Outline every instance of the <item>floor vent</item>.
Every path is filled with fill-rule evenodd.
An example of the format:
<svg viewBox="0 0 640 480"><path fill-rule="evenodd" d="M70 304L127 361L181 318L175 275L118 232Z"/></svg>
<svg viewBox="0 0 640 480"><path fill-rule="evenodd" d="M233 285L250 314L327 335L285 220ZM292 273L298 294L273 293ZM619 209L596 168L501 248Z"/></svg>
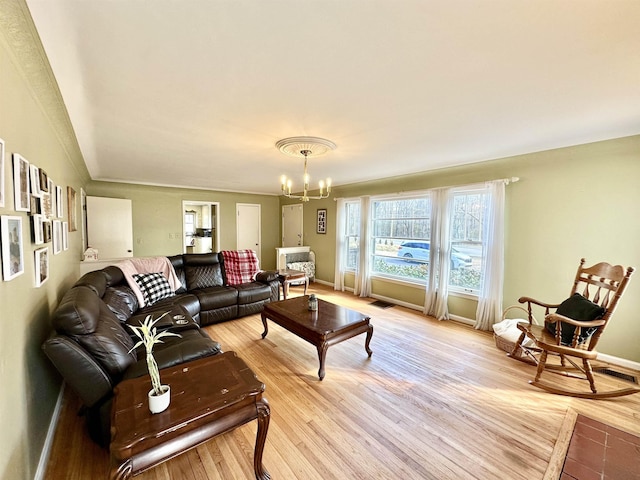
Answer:
<svg viewBox="0 0 640 480"><path fill-rule="evenodd" d="M370 303L370 304L379 308L386 309L394 306L394 304L390 303L381 300L377 300Z"/></svg>
<svg viewBox="0 0 640 480"><path fill-rule="evenodd" d="M600 373L608 375L615 377L634 383L638 383L637 377L627 374L623 373L604 367L602 368L594 368L594 372Z"/></svg>

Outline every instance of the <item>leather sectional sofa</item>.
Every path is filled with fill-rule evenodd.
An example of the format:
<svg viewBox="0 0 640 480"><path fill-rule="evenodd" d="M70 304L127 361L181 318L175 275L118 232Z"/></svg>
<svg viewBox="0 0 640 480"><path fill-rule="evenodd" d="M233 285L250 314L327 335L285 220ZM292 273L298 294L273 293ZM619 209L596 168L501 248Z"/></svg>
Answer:
<svg viewBox="0 0 640 480"><path fill-rule="evenodd" d="M90 435L99 445L108 446L110 438L110 413L113 388L123 379L138 377L148 373L143 350L131 351L135 341L127 324L138 325L149 313L157 318L163 313L169 312L156 326L180 333L180 337L168 337L154 348L154 356L160 369L222 352L220 344L199 327L259 312L265 303L278 300L279 286L277 271L259 272L254 281L232 286L227 284L222 253L206 254L187 254L168 257L183 285L175 294L149 306L138 308L138 300L128 285L121 270L113 265L82 276L63 297L52 318L52 325L55 332L43 345L43 349L66 382L79 396L84 404Z"/></svg>

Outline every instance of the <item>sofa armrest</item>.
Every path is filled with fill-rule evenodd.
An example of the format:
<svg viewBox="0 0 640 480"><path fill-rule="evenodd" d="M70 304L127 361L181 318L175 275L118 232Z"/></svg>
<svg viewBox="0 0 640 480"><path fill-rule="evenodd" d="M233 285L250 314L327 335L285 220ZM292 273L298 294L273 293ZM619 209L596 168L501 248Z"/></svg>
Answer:
<svg viewBox="0 0 640 480"><path fill-rule="evenodd" d="M273 281L278 279L278 271L268 270L270 271L261 271L256 274L256 281L263 283L268 284Z"/></svg>
<svg viewBox="0 0 640 480"><path fill-rule="evenodd" d="M44 342L42 349L69 386L78 394L85 406L91 407L107 396L111 394L113 387L112 381L107 373L95 360L91 355L73 340L63 335L55 335Z"/></svg>

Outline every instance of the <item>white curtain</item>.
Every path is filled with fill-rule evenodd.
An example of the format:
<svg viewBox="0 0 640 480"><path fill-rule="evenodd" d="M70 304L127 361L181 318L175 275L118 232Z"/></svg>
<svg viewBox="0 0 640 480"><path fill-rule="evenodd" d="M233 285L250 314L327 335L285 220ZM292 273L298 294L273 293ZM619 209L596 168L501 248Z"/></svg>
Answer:
<svg viewBox="0 0 640 480"><path fill-rule="evenodd" d="M483 257L485 261L484 270L477 307L475 329L490 330L493 324L501 320L502 310L502 298L504 279L504 220L505 198L505 180L498 180L487 183L488 192L487 199L487 206L485 218L485 225L483 231Z"/></svg>
<svg viewBox="0 0 640 480"><path fill-rule="evenodd" d="M430 260L428 278L425 295L424 313L434 317L439 320L449 319L447 306L450 269L450 257L451 253L450 236L450 214L453 203L453 196L450 188L434 189L430 194L431 202Z"/></svg>
<svg viewBox="0 0 640 480"><path fill-rule="evenodd" d="M354 294L363 297L368 297L371 292L370 269L369 263L370 251L369 223L370 211L370 196L361 196L360 215L360 229L359 236L360 240L359 251L359 256L357 264L355 281Z"/></svg>
<svg viewBox="0 0 640 480"><path fill-rule="evenodd" d="M339 197L336 201L336 252L334 274L334 290L345 291L344 280L346 267L345 264L345 258L347 246L345 244L345 230L346 204L345 199Z"/></svg>

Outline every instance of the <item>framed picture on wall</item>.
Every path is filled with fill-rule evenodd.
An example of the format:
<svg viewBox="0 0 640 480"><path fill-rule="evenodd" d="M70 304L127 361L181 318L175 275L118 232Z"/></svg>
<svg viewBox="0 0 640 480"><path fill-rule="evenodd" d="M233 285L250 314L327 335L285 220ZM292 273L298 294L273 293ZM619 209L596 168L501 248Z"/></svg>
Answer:
<svg viewBox="0 0 640 480"><path fill-rule="evenodd" d="M65 251L69 249L68 236L68 222L63 222L62 225L62 240L63 250L66 250Z"/></svg>
<svg viewBox="0 0 640 480"><path fill-rule="evenodd" d="M35 286L39 287L48 280L49 276L49 257L48 248L44 247L35 251L34 271L35 275Z"/></svg>
<svg viewBox="0 0 640 480"><path fill-rule="evenodd" d="M76 203L76 192L72 187L68 186L67 189L67 201L69 232L77 231Z"/></svg>
<svg viewBox="0 0 640 480"><path fill-rule="evenodd" d="M22 217L3 215L0 219L3 278L6 282L24 273L24 250L22 234Z"/></svg>
<svg viewBox="0 0 640 480"><path fill-rule="evenodd" d="M30 177L29 175L30 181L30 189L31 197L39 197L43 194L40 188L40 174L39 169L35 164L30 164L29 169Z"/></svg>
<svg viewBox="0 0 640 480"><path fill-rule="evenodd" d="M39 182L41 192L46 193L51 193L51 191L49 187L49 178L47 174L43 169L39 169Z"/></svg>
<svg viewBox="0 0 640 480"><path fill-rule="evenodd" d="M44 217L38 214L32 216L32 224L33 240L34 244L39 245L44 244L43 227Z"/></svg>
<svg viewBox="0 0 640 480"><path fill-rule="evenodd" d="M4 186L5 182L4 175L4 171L5 147L4 140L0 138L0 207L5 207L5 190Z"/></svg>
<svg viewBox="0 0 640 480"><path fill-rule="evenodd" d="M57 255L61 252L63 247L62 226L62 222L58 220L52 220L53 236L53 255Z"/></svg>
<svg viewBox="0 0 640 480"><path fill-rule="evenodd" d="M317 212L317 233L320 234L326 234L326 228L327 210L325 209L318 209Z"/></svg>
<svg viewBox="0 0 640 480"><path fill-rule="evenodd" d="M56 212L56 216L59 218L63 218L64 215L63 210L63 190L61 186L56 186L55 189L55 198Z"/></svg>
<svg viewBox="0 0 640 480"><path fill-rule="evenodd" d="M51 221L43 221L43 237L44 243L50 243L52 240L52 225Z"/></svg>
<svg viewBox="0 0 640 480"><path fill-rule="evenodd" d="M29 166L29 162L20 155L14 152L13 156L14 178L14 199L15 203L14 208L15 211L24 211L28 212L30 209L30 188L29 175L30 171Z"/></svg>

